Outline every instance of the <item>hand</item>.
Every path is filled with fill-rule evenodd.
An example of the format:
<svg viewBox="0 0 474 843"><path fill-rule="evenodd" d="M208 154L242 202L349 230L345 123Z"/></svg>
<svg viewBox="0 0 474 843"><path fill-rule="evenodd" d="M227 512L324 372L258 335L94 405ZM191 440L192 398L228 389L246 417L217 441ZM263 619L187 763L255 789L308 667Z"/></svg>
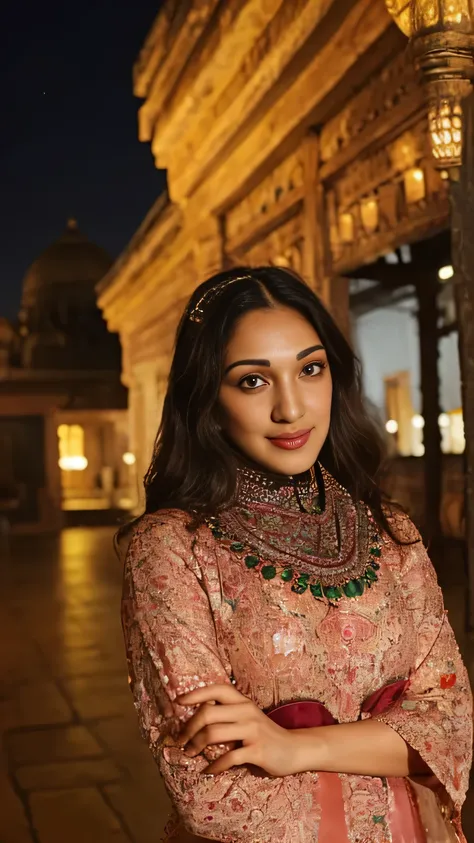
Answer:
<svg viewBox="0 0 474 843"><path fill-rule="evenodd" d="M180 705L189 706L200 705L199 709L184 726L178 742L181 746L189 745L186 754L194 756L200 753L209 745L240 742L242 745L227 752L202 771L206 774L217 774L238 765L251 764L261 767L272 776L279 777L293 774L300 771L298 764L299 749L301 745L301 734L304 730L287 730L274 723L251 701L231 685L211 685L180 696L176 699Z"/></svg>

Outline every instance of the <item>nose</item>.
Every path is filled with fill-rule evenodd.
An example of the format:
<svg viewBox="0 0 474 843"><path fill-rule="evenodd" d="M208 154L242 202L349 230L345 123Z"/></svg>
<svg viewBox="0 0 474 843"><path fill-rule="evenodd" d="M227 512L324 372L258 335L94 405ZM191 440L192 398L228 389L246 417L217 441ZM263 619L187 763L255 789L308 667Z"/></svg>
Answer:
<svg viewBox="0 0 474 843"><path fill-rule="evenodd" d="M275 400L271 415L272 421L276 423L293 423L303 417L305 410L301 395L296 384L281 384L278 389L275 395Z"/></svg>

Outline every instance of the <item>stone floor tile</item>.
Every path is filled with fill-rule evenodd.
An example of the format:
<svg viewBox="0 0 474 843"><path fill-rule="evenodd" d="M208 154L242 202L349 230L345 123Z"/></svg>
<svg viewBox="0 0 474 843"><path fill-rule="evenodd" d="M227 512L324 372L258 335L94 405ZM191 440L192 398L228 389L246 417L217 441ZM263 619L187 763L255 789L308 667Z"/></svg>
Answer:
<svg viewBox="0 0 474 843"><path fill-rule="evenodd" d="M121 714L124 709L130 707L130 692L128 686L125 670L123 673L64 680L63 682L66 692L70 697L75 708L81 718L86 720L104 718Z"/></svg>
<svg viewBox="0 0 474 843"><path fill-rule="evenodd" d="M14 724L9 721L9 728L17 727L69 723L73 718L73 712L56 683L45 681L15 685L10 689L9 698L10 707L14 712Z"/></svg>
<svg viewBox="0 0 474 843"><path fill-rule="evenodd" d="M137 717L130 698L130 713L123 716L95 722L90 725L91 730L105 748L107 752L116 762L120 767L125 768L134 776L140 774L141 779L148 777L153 784L159 777L156 765L146 743L142 738L139 730Z"/></svg>
<svg viewBox="0 0 474 843"><path fill-rule="evenodd" d="M57 729L45 729L9 734L5 741L9 756L14 766L69 760L88 757L99 757L103 755L103 750L97 741L86 727L82 725L75 725Z"/></svg>
<svg viewBox="0 0 474 843"><path fill-rule="evenodd" d="M5 770L0 770L0 837L1 843L32 843L32 838L30 834L29 826L23 806L12 786L9 778Z"/></svg>
<svg viewBox="0 0 474 843"><path fill-rule="evenodd" d="M37 643L42 653L46 655L51 652L60 652L70 650L81 649L85 647L92 648L97 647L100 642L100 635L90 633L79 628L70 628L64 632L59 628L53 631L44 631L37 633L36 637Z"/></svg>
<svg viewBox="0 0 474 843"><path fill-rule="evenodd" d="M46 791L31 794L30 803L33 819L40 843L130 843L131 838L124 832L117 817L97 789L85 788L59 791Z"/></svg>
<svg viewBox="0 0 474 843"><path fill-rule="evenodd" d="M50 651L48 656L49 666L53 676L62 677L76 677L96 675L103 675L109 673L126 672L125 654L114 648L112 652L106 653L97 647L83 647L59 651L54 653Z"/></svg>
<svg viewBox="0 0 474 843"><path fill-rule="evenodd" d="M21 788L26 791L66 788L86 787L115 781L121 777L121 772L111 760L106 758L97 759L81 759L52 763L46 763L19 767L14 771L15 778Z"/></svg>
<svg viewBox="0 0 474 843"><path fill-rule="evenodd" d="M10 697L6 697L2 698L2 692L0 689L0 730L3 732L23 726L21 714L14 700Z"/></svg>
<svg viewBox="0 0 474 843"><path fill-rule="evenodd" d="M145 788L137 783L121 782L105 786L104 791L113 807L128 828L132 830L134 843L159 843L170 809L170 802L161 780L156 776L156 787Z"/></svg>
<svg viewBox="0 0 474 843"><path fill-rule="evenodd" d="M27 638L14 626L4 633L0 627L0 641L7 642L2 645L2 651L0 656L1 664L1 683L11 685L27 681L41 680L45 671L45 663L33 641Z"/></svg>

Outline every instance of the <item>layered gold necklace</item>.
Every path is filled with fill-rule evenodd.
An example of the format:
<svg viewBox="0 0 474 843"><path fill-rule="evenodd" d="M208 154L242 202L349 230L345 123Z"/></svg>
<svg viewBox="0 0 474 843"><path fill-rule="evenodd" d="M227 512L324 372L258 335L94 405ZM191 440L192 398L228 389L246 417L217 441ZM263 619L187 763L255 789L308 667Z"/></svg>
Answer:
<svg viewBox="0 0 474 843"><path fill-rule="evenodd" d="M235 503L217 517L208 519L207 523L215 538L226 545L249 570L259 573L266 580L282 579L297 594L302 594L309 590L315 599L338 602L341 598L358 598L377 581L382 551L382 542L378 528L367 506L363 503L354 503L350 495L322 466L316 465L315 469L298 478L273 476L245 468L238 470L238 490Z"/></svg>

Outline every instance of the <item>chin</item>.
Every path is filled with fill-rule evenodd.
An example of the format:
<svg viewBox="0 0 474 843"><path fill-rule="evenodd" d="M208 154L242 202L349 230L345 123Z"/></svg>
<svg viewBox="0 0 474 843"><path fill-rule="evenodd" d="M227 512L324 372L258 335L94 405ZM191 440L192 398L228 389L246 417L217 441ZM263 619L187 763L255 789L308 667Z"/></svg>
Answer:
<svg viewBox="0 0 474 843"><path fill-rule="evenodd" d="M273 473L287 475L294 475L301 474L307 471L314 465L318 458L319 451L315 453L314 448L308 449L303 447L297 451L280 451L270 444L270 448L277 453L267 453L258 460L263 467Z"/></svg>

